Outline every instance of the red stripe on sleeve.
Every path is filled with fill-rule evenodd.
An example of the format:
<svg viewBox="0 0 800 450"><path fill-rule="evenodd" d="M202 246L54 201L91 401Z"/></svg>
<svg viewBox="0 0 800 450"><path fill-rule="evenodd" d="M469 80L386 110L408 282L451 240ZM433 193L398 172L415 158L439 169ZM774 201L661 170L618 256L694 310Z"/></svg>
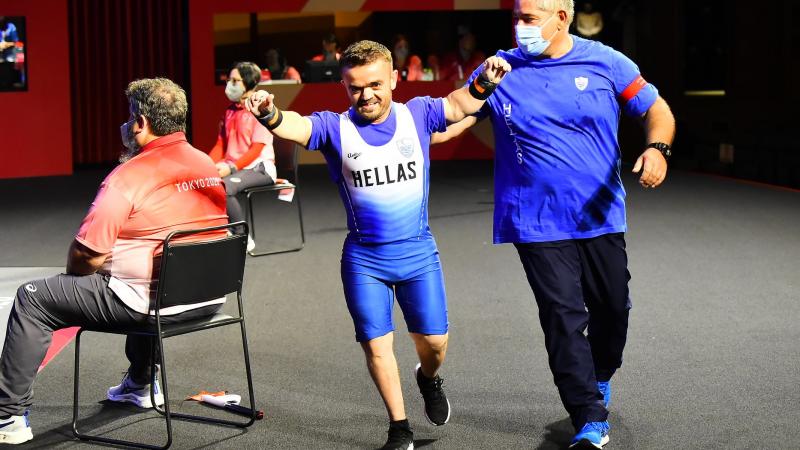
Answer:
<svg viewBox="0 0 800 450"><path fill-rule="evenodd" d="M621 99L626 103L635 97L647 84L641 75L639 75L624 89L620 95Z"/></svg>

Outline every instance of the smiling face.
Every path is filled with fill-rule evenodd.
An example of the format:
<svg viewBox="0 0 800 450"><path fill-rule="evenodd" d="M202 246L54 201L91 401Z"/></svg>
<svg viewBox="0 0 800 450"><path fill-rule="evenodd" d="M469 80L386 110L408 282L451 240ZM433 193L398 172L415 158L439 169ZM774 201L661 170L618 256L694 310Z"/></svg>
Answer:
<svg viewBox="0 0 800 450"><path fill-rule="evenodd" d="M344 68L342 72L342 83L345 87L352 107L359 117L368 122L375 123L383 122L388 116L391 110L392 90L396 88L398 71L392 69L392 63L381 58L366 64Z"/></svg>

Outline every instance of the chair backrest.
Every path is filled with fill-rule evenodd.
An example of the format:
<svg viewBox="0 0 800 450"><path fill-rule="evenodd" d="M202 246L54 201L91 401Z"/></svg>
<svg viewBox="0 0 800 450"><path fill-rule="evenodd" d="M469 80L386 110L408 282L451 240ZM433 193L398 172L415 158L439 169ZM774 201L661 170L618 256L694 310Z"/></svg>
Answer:
<svg viewBox="0 0 800 450"><path fill-rule="evenodd" d="M275 156L278 177L287 179L294 184L298 184L298 154L300 146L291 141L274 136L273 145Z"/></svg>
<svg viewBox="0 0 800 450"><path fill-rule="evenodd" d="M170 306L185 305L204 302L220 298L234 292L241 293L246 256L247 238L247 226L244 221L220 226L172 232L164 241L157 293L156 306L159 310ZM221 229L229 229L232 233L237 227L243 227L243 234L235 234L217 238L187 242L185 236L198 235Z"/></svg>

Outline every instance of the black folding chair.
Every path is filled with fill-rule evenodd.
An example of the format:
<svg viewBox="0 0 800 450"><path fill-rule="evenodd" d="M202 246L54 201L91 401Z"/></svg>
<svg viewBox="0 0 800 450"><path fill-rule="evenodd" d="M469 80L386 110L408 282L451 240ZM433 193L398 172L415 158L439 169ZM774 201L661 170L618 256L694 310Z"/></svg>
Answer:
<svg viewBox="0 0 800 450"><path fill-rule="evenodd" d="M254 240L258 243L256 232L254 213L255 209L253 200L257 193L274 192L286 189L294 189L293 201L296 205L300 239L300 245L260 252L256 248L248 253L252 256L260 256L298 251L303 249L305 241L304 228L299 190L298 157L300 146L291 141L282 139L275 136L273 143L275 153L278 175L286 178L287 182L264 186L258 186L246 189L242 192L246 195L246 217Z"/></svg>
<svg viewBox="0 0 800 450"><path fill-rule="evenodd" d="M199 229L172 232L164 239L155 307L155 325L144 323L139 327L127 329L96 329L82 328L76 336L75 347L74 399L73 408L73 435L79 439L149 449L167 449L172 443L172 419L176 418L246 428L256 421L256 409L243 311L242 290L247 241L247 225L244 221L230 224ZM153 346L153 362L150 395L155 410L164 417L166 422L167 440L166 445L158 446L83 434L78 429L79 393L79 367L81 334L87 331L127 335L132 334L152 337L158 344ZM166 359L162 339L217 327L240 324L251 414L247 421L232 421L209 417L170 412ZM239 317L218 313L210 317L173 324L162 324L160 310L165 307L200 303L224 297L234 292L237 296ZM224 229L234 232L238 226L244 228L244 234L235 234L220 238L189 242L178 239ZM163 410L156 405L154 388L156 377L156 352L160 353L160 369L164 401Z"/></svg>

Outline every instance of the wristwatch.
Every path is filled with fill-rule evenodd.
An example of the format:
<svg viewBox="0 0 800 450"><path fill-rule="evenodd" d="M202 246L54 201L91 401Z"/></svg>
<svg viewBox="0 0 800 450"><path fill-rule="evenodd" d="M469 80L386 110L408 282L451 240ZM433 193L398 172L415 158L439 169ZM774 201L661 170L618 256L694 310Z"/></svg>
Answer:
<svg viewBox="0 0 800 450"><path fill-rule="evenodd" d="M668 160L672 154L671 145L661 142L655 142L647 145L646 148L654 148L660 151L664 157L664 158Z"/></svg>

